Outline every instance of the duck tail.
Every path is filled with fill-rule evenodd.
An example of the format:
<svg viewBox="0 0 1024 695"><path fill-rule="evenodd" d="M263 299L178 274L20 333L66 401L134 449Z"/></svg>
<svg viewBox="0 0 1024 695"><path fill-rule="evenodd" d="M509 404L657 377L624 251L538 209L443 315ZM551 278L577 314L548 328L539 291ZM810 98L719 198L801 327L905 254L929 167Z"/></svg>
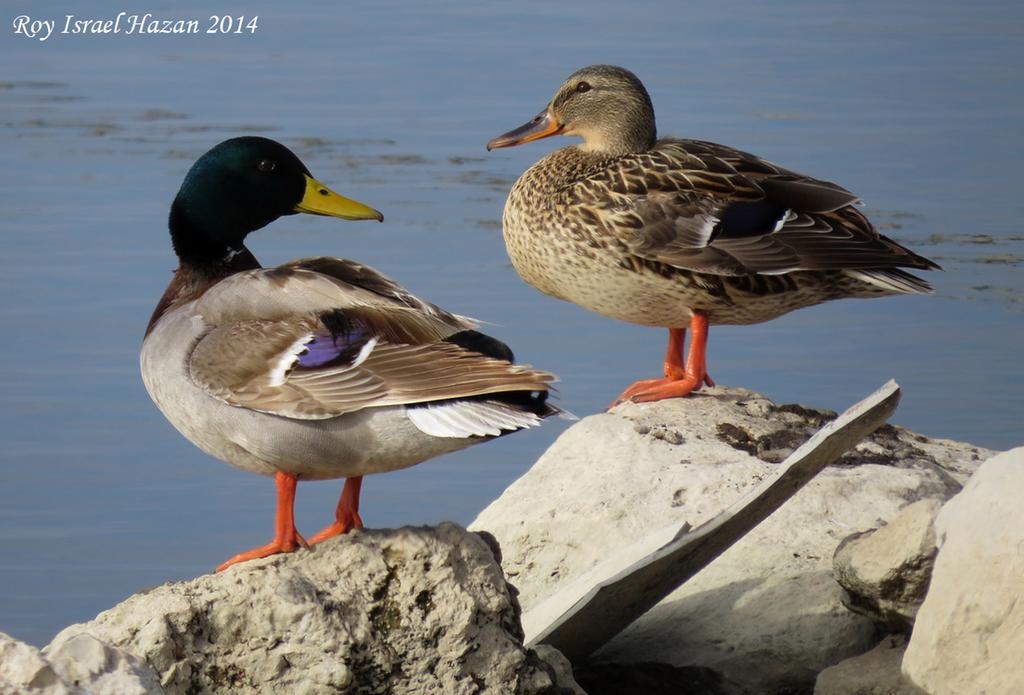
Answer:
<svg viewBox="0 0 1024 695"><path fill-rule="evenodd" d="M902 270L893 268L891 269L882 269L846 270L845 272L856 279L870 284L892 293L901 294L930 294L934 291L932 287L927 281Z"/></svg>

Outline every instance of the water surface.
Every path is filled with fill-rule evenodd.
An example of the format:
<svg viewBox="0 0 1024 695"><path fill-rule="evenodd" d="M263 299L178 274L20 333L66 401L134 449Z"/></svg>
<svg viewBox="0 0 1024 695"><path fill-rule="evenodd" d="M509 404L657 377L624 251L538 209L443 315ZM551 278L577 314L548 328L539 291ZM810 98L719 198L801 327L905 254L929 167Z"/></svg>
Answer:
<svg viewBox="0 0 1024 695"><path fill-rule="evenodd" d="M249 239L264 265L308 255L343 255L369 263L453 311L480 317L526 361L561 375L561 404L582 416L599 410L632 379L656 375L664 347L663 331L620 324L543 296L521 282L508 264L500 235L500 211L509 186L526 167L559 143L551 140L487 154L485 141L535 115L569 71L596 62L623 64L639 74L652 93L662 133L725 142L855 190L883 231L940 262L947 272L930 276L936 296L841 302L808 309L759 326L713 329L709 369L720 383L756 389L777 400L841 409L893 376L906 391L895 421L925 433L1002 449L1022 443L1020 346L1024 343L1024 239L1019 168L1022 154L1024 12L1018 3L721 3L693 6L660 0L637 7L623 3L360 3L299 9L263 0L244 4L261 18L256 36L55 36L43 44L4 33L0 39L0 327L0 630L40 645L69 622L84 620L142 587L206 572L231 553L266 541L272 530L273 484L209 459L177 434L150 403L138 377L137 354L144 326L175 265L166 234L166 209L190 163L216 141L245 132L269 135L292 146L324 183L386 212L384 226L305 217L284 218ZM555 423L394 474L369 478L364 487L364 521L375 526L469 520L527 467L566 425ZM299 486L299 527L313 531L329 521L341 482ZM112 16L121 9L204 19L213 9L53 2L45 15ZM38 3L7 3L4 15L39 14Z"/></svg>

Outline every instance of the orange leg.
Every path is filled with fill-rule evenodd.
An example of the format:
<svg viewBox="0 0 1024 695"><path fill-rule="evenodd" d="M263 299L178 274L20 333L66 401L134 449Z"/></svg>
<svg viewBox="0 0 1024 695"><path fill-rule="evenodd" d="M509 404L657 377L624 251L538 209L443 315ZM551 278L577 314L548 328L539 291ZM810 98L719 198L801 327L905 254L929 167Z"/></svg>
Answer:
<svg viewBox="0 0 1024 695"><path fill-rule="evenodd" d="M333 537L347 533L351 529L360 529L364 527L358 512L362 476L347 478L336 509L336 521L319 532L309 540L310 546Z"/></svg>
<svg viewBox="0 0 1024 695"><path fill-rule="evenodd" d="M683 397L705 384L709 386L715 385L706 371L706 350L708 330L707 316L700 312L694 312L690 324L691 334L690 349L684 366L683 357L683 346L685 338L685 329L669 329L669 340L664 365L664 378L637 381L629 387L613 402L613 406L628 400L634 402L650 402L675 397Z"/></svg>
<svg viewBox="0 0 1024 695"><path fill-rule="evenodd" d="M220 572L237 563L253 559L266 557L274 554L293 551L299 546L308 547L306 542L296 529L294 522L294 505L295 493L298 480L297 476L279 471L275 475L275 481L277 489L277 507L275 519L275 538L271 543L237 554L217 567L215 571Z"/></svg>

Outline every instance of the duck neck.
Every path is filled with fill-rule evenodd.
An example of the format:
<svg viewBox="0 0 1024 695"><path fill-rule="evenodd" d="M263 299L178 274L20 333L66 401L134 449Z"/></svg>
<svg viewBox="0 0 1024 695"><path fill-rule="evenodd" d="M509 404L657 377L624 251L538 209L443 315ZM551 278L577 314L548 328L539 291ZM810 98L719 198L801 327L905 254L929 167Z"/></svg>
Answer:
<svg viewBox="0 0 1024 695"><path fill-rule="evenodd" d="M584 142L578 146L581 151L606 158L615 158L648 151L656 144L656 133L652 124L650 128L642 127L624 129L611 127L591 130L584 135Z"/></svg>
<svg viewBox="0 0 1024 695"><path fill-rule="evenodd" d="M242 242L245 233L212 235L193 223L183 206L176 200L172 206L169 223L173 246L179 259L179 265L152 315L146 331L147 335L162 315L171 309L201 296L207 289L221 280L236 273L261 267L258 261Z"/></svg>
<svg viewBox="0 0 1024 695"><path fill-rule="evenodd" d="M211 219L211 213L196 215L191 207L179 196L172 204L168 222L173 246L182 266L192 266L198 268L215 268L230 263L234 259L248 253L243 243L246 236L252 230L240 228L238 221L227 216Z"/></svg>
<svg viewBox="0 0 1024 695"><path fill-rule="evenodd" d="M617 158L600 150L586 149L583 143L555 150L540 160L520 177L513 189L516 194L529 196L538 195L542 197L550 195L559 196L566 188L601 171Z"/></svg>
<svg viewBox="0 0 1024 695"><path fill-rule="evenodd" d="M657 139L657 132L655 116L650 100L645 91L642 98L631 99L618 105L617 119L602 119L582 127L578 126L570 132L584 137L584 143L579 146L581 150L606 157L619 157L648 151L655 146Z"/></svg>

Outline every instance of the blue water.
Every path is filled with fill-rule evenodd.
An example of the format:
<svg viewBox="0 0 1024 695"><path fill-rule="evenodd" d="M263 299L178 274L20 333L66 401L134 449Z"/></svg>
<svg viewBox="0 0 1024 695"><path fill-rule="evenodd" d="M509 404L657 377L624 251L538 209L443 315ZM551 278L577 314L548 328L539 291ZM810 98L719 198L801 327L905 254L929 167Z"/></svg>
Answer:
<svg viewBox="0 0 1024 695"><path fill-rule="evenodd" d="M271 536L273 484L207 458L176 433L149 402L138 376L137 355L144 326L175 265L166 231L166 209L191 161L217 141L242 132L263 133L291 145L323 182L386 213L384 226L295 217L281 220L249 240L264 265L308 255L343 255L370 263L451 310L483 318L526 361L560 374L561 404L582 416L599 410L633 379L657 374L664 346L663 331L620 324L543 296L518 280L505 255L498 225L504 197L515 176L559 142L547 141L487 154L484 142L535 115L567 73L592 62L621 63L639 74L652 93L662 133L724 142L851 188L884 231L943 264L935 297L840 302L798 312L765 325L711 331L710 371L720 383L756 389L777 400L841 409L893 376L906 391L895 421L925 433L1002 449L1024 443L1020 354L1024 339L1024 198L1019 191L1024 145L1024 10L1019 3L735 2L708 4L592 2L324 3L315 9L261 0L232 6L107 3L6 3L0 16L0 489L0 630L40 645L69 622L84 620L142 587L206 572L226 557ZM566 425L552 424L365 483L363 510L368 526L469 520L532 462ZM255 36L53 36L44 43L11 34L13 16L108 18L122 9L205 21L211 13L260 14ZM311 532L329 521L341 482L300 485L298 523Z"/></svg>

